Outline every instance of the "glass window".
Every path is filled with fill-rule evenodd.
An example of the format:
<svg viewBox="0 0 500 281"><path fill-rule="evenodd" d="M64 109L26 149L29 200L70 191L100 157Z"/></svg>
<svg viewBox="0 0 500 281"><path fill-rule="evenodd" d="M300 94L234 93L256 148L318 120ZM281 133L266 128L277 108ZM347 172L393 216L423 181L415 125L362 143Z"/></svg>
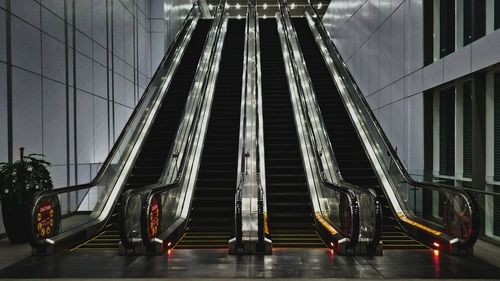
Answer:
<svg viewBox="0 0 500 281"><path fill-rule="evenodd" d="M497 237L497 238L500 237L500 197L498 196L494 196L493 199L493 235ZM500 188L499 187L495 187L494 190L494 192L500 192Z"/></svg>
<svg viewBox="0 0 500 281"><path fill-rule="evenodd" d="M449 54L455 50L455 1L445 0L440 0L440 9L439 13L440 17L440 56L441 58Z"/></svg>
<svg viewBox="0 0 500 281"><path fill-rule="evenodd" d="M455 170L455 90L453 86L440 92L439 111L439 174L446 176L454 176Z"/></svg>
<svg viewBox="0 0 500 281"><path fill-rule="evenodd" d="M500 181L500 72L496 72L494 76L494 181ZM493 213L493 234L496 236L500 236L500 197L495 196L493 200ZM500 192L500 187L496 187L494 191L496 192ZM498 12L497 8L495 8L495 12ZM499 15L494 15L497 17Z"/></svg>
<svg viewBox="0 0 500 281"><path fill-rule="evenodd" d="M428 65L432 63L434 58L434 1L423 1L423 9L424 21L423 25L424 31L423 38L424 42L424 48L423 52L424 58L424 66Z"/></svg>
<svg viewBox="0 0 500 281"><path fill-rule="evenodd" d="M472 18L473 4L473 0L463 0L463 44L464 46L469 44L473 41Z"/></svg>
<svg viewBox="0 0 500 281"><path fill-rule="evenodd" d="M472 178L472 81L464 82L463 89L463 177L468 178Z"/></svg>
<svg viewBox="0 0 500 281"><path fill-rule="evenodd" d="M500 181L500 72L494 74L494 181Z"/></svg>
<svg viewBox="0 0 500 281"><path fill-rule="evenodd" d="M494 28L496 29L500 28L500 3L497 1L495 1L494 6Z"/></svg>

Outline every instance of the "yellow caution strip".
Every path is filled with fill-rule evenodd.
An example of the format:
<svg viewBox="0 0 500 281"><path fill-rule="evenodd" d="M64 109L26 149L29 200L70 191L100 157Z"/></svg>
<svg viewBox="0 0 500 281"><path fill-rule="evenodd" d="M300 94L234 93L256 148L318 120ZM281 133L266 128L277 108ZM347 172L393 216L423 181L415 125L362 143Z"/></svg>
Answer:
<svg viewBox="0 0 500 281"><path fill-rule="evenodd" d="M318 211L319 212L315 212L316 219L333 235L335 235L339 233L334 229L332 225L325 220L320 212Z"/></svg>
<svg viewBox="0 0 500 281"><path fill-rule="evenodd" d="M414 221L410 219L402 212L398 212L397 214L400 219L405 222L411 225L421 229L437 236L439 236L443 234L442 232L438 231L426 226Z"/></svg>
<svg viewBox="0 0 500 281"><path fill-rule="evenodd" d="M264 212L264 233L267 235L271 234L270 233L269 227L268 224L268 219L267 212Z"/></svg>

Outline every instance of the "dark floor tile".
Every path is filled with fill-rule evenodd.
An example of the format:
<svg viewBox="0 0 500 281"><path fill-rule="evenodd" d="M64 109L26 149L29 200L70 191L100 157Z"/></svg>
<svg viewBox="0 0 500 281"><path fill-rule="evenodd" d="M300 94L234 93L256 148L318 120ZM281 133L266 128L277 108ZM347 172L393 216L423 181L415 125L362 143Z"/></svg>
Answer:
<svg viewBox="0 0 500 281"><path fill-rule="evenodd" d="M383 256L369 257L350 257L334 255L327 250L303 250L277 249L273 255L261 256L229 256L225 250L174 250L169 255L151 256L120 256L116 252L90 251L68 252L48 257L30 257L0 271L0 278L165 278L332 278L448 278L452 279L465 278L500 278L500 269L485 263L475 257L456 257L443 254L435 257L432 252L421 252L387 251Z"/></svg>

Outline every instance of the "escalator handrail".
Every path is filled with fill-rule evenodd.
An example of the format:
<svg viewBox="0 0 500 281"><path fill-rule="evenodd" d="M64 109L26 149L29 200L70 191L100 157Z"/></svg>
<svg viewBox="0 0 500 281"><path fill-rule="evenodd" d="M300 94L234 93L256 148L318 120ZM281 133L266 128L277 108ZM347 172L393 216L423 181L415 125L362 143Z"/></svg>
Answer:
<svg viewBox="0 0 500 281"><path fill-rule="evenodd" d="M184 157L190 145L184 145L183 154L174 152L176 144L174 141L170 146L167 159L171 159L170 161L166 160L163 171L158 182L128 191L123 194L121 207L119 211L121 221L127 218L128 204L132 197L147 193L149 190L165 186L164 182L169 175L169 170L168 168L174 160L176 165L181 154L183 156L177 170L174 180L166 185L167 188L173 188L179 185L183 177L186 157ZM132 248L133 244L126 233L126 227L125 223L121 223L119 228L122 245L126 248ZM199 115L197 113L191 122L188 136L190 136L194 126L198 119ZM181 135L181 126L179 124L174 135L176 138ZM196 105L195 112L198 112L202 101L198 100L195 100ZM185 116L188 112L188 105L186 104L180 116ZM204 42L205 47L208 43L208 35ZM188 53L183 55L189 55ZM183 121L183 118L179 119Z"/></svg>
<svg viewBox="0 0 500 281"><path fill-rule="evenodd" d="M249 81L245 78L248 74L248 37L250 34L249 20L252 15L254 17L255 31L254 37L255 50L254 67L255 75L258 75L259 69L257 58L259 56L258 37L258 32L257 28L258 22L258 15L255 6L255 2L249 0L247 3L247 20L245 29L247 38L245 46L245 61L244 96L245 104L244 108L243 135L243 140L246 140L247 130L246 131L247 115L247 109L248 107L246 103L248 95L247 89ZM265 238L265 218L264 201L265 190L262 184L262 178L260 163L260 146L259 137L255 137L256 170L256 175L255 182L257 186L258 226L258 247L263 247ZM246 172L246 159L249 155L246 154L246 141L243 141L241 158L241 179L236 189L235 202L235 217L236 221L235 225L237 246L241 246L242 238L242 230L240 229L242 226L242 193ZM255 108L255 131L259 134L260 123L259 118L259 108L257 104ZM251 85L254 89L256 99L260 93L258 85L259 82L257 77Z"/></svg>
<svg viewBox="0 0 500 281"><path fill-rule="evenodd" d="M81 190L87 188L94 186L101 180L105 170L109 167L111 160L116 153L119 146L126 131L130 129L130 123L134 118L137 113L136 111L138 110L146 95L142 95L122 131L99 171L92 181L84 184L80 184L72 186L54 189L49 191L43 191L36 194L42 196L51 196L59 194L64 193ZM186 24L192 15L195 11L195 6L197 2L195 2L188 15L184 21L183 26L176 36L173 42L169 47L162 61L156 71L151 81L157 80L157 75L160 69L164 68L164 67L167 62L167 60L171 58L172 53L179 42L178 38L180 34L184 32L188 25ZM147 93L150 87L154 83L149 83L144 93Z"/></svg>
<svg viewBox="0 0 500 281"><path fill-rule="evenodd" d="M375 246L378 245L381 239L381 231L382 211L381 204L376 195L373 189L366 190L356 185L346 182L342 176L334 153L333 152L332 143L327 132L325 131L326 125L322 113L315 95L311 95L313 109L315 113L315 117L320 121L320 133L326 144L326 150L328 150L334 170L334 172L338 182L336 183L331 182L326 175L327 173L325 168L321 160L323 153L321 153L313 128L309 107L305 99L304 93L301 91L301 107L305 114L306 119L305 121L308 132L309 138L315 149L313 150L317 165L317 172L320 176L321 182L325 187L345 193L351 197L357 195L349 193L354 190L357 193L369 196L375 211L375 221L377 222L374 227L374 236L371 244ZM283 9L290 22L292 30L295 30L287 8L288 3L284 0ZM308 85L313 85L307 68L304 64L303 71L307 73L306 77ZM299 52L301 61L305 62L306 61L300 49ZM357 202L353 201L355 207L360 208ZM300 45L298 41L297 43L300 48Z"/></svg>
<svg viewBox="0 0 500 281"><path fill-rule="evenodd" d="M247 172L246 161L247 155L246 151L247 119L247 104L248 90L247 92L248 81L247 77L248 73L248 40L250 25L249 27L250 7L250 0L246 3L248 4L247 8L245 28L245 40L243 69L244 69L242 76L243 83L242 84L242 91L244 103L243 108L243 119L240 125L240 130L242 133L241 151L239 172L240 178L235 191L235 207L234 211L235 221L234 228L235 226L236 249L243 247L242 237L243 233L242 229L243 225L242 202L242 194Z"/></svg>
<svg viewBox="0 0 500 281"><path fill-rule="evenodd" d="M472 247L479 235L479 227L480 221L476 199L472 194L461 187L436 183L425 181L416 181L408 174L396 152L392 146L387 136L384 132L365 98L347 67L340 53L332 41L326 28L320 19L317 11L310 2L309 8L315 13L312 17L325 44L330 55L334 60L336 67L341 69L344 72L340 79L344 80L346 85L351 85L357 98L361 103L367 113L377 132L383 141L383 144L387 150L387 154L392 158L401 176L406 183L413 186L425 189L440 191L444 189L452 193L459 194L465 199L471 211L471 216L473 220L472 227L473 232L465 242L460 242L463 248L467 248Z"/></svg>
<svg viewBox="0 0 500 281"><path fill-rule="evenodd" d="M187 159L186 155L193 149L195 143L194 140L196 129L198 126L198 121L202 112L202 106L206 98L206 89L208 84L207 81L210 76L208 70L204 75L202 88L200 92L203 93L198 103L195 111L195 115L191 124L184 149L185 153L180 165L178 174L174 182L166 184L159 182L148 187L141 203L141 225L140 229L141 231L142 243L148 247L152 246L152 237L150 237L148 230L148 220L147 222L150 201L153 197L159 194L163 193L180 186L183 182L184 176L185 164ZM221 0L216 10L216 18L212 28L215 39L213 43L207 65L211 67L214 57L214 53L217 52L215 45L220 35L225 9L225 0ZM208 35L205 44L209 41ZM210 30L209 34L212 33Z"/></svg>
<svg viewBox="0 0 500 281"><path fill-rule="evenodd" d="M103 177L117 153L119 153L119 149L127 132L132 129L131 125L134 119L136 119L139 114L139 110L142 106L146 97L155 81L160 78L159 75L160 70L165 68L171 61L181 41L181 36L186 30L189 25L188 23L193 20L194 17L198 16L198 1L195 1L192 7L183 22L180 28L169 47L151 80L130 116L116 141L95 177L90 182L71 186L44 191L37 192L33 197L30 213L33 217L36 211L35 209L38 204L43 198L52 197L64 193L68 193L91 188L99 183ZM39 247L46 238L41 240L36 238L34 233L32 231L29 243L34 247Z"/></svg>
<svg viewBox="0 0 500 281"><path fill-rule="evenodd" d="M260 117L262 113L259 109L260 107L258 103L259 99L262 95L261 87L260 60L260 37L258 12L256 8L256 1L252 4L254 8L255 40L254 39L255 47L255 63L254 63L256 78L254 82L256 102L255 111L256 111L255 118L255 130L258 136L255 138L256 156L256 179L258 195L257 201L258 209L258 245L261 249L259 250L265 250L265 239L267 226L265 205L266 195L266 190L262 183L262 172L263 170L261 166L261 152L264 153L264 150L261 151L260 134L260 130L262 125L260 121Z"/></svg>
<svg viewBox="0 0 500 281"><path fill-rule="evenodd" d="M338 230L345 236L349 237L349 247L355 247L359 238L359 207L357 198L353 191L345 187L332 184L327 186L339 192L345 194L350 202L349 206L351 207L351 229L349 234L343 233L339 228ZM286 40L286 44L289 51L290 60L292 65L293 77L297 86L297 90L299 94L300 102L300 107L302 111L306 112L308 111L304 108L303 99L304 95L303 90L299 85L301 85L301 80L298 73L299 69L297 65L297 62L293 53L293 48L290 41L291 35L288 33L287 26L285 19L287 12L286 2L278 1L280 5L280 17L279 19L282 23ZM313 136L309 117L307 113L305 113L306 118L305 122L309 138L312 143L316 163L320 166L320 161L315 138ZM318 171L321 175L323 173Z"/></svg>

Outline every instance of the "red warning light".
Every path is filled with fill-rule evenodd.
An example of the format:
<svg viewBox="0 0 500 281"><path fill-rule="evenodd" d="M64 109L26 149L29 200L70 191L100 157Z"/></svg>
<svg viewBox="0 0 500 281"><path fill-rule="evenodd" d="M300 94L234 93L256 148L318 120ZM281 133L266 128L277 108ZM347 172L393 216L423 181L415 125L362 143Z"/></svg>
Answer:
<svg viewBox="0 0 500 281"><path fill-rule="evenodd" d="M172 250L170 248L167 252L168 255L171 255L172 254Z"/></svg>
<svg viewBox="0 0 500 281"><path fill-rule="evenodd" d="M434 250L433 252L434 256L439 256L439 250Z"/></svg>

